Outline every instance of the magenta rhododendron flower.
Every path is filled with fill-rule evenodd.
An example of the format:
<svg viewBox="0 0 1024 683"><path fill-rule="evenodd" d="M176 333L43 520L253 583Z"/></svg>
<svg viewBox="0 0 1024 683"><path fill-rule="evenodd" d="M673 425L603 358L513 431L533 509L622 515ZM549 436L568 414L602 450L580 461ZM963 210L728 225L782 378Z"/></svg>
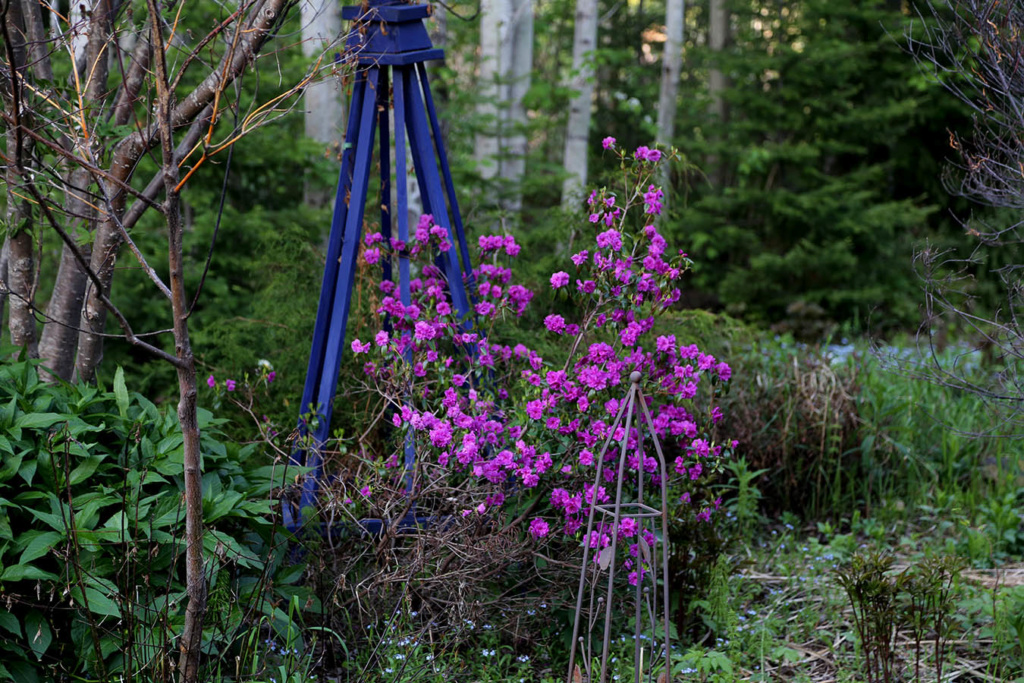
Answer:
<svg viewBox="0 0 1024 683"><path fill-rule="evenodd" d="M641 161L648 161L654 163L660 161L662 154L658 149L651 149L646 146L640 146L634 153L634 158Z"/></svg>
<svg viewBox="0 0 1024 683"><path fill-rule="evenodd" d="M229 379L224 382L227 392L232 392L236 389L236 384L235 380Z"/></svg>
<svg viewBox="0 0 1024 683"><path fill-rule="evenodd" d="M276 371L270 371L267 376L267 380L269 384L275 381L276 377Z"/></svg>
<svg viewBox="0 0 1024 683"><path fill-rule="evenodd" d="M419 321L415 323L415 332L414 336L417 341L427 341L435 338L436 332L433 326L429 322L423 321Z"/></svg>
<svg viewBox="0 0 1024 683"><path fill-rule="evenodd" d="M207 384L210 388L214 388L216 385L216 381L214 377L214 375L210 374L207 380Z"/></svg>
<svg viewBox="0 0 1024 683"><path fill-rule="evenodd" d="M627 517L619 521L619 532L622 537L627 538L633 538L637 533L639 526L634 518Z"/></svg>
<svg viewBox="0 0 1024 683"><path fill-rule="evenodd" d="M597 237L597 245L603 249L611 249L615 251L618 251L622 249L622 241L621 234L616 230L612 229L601 233Z"/></svg>
<svg viewBox="0 0 1024 683"><path fill-rule="evenodd" d="M616 139L610 136L606 137L602 140L602 147L606 150L611 148L615 145Z"/></svg>
<svg viewBox="0 0 1024 683"><path fill-rule="evenodd" d="M412 439L420 463L423 490L445 491L452 476L463 517L540 497L542 503L527 527L535 540L557 532L572 536L584 530L593 504L608 504L617 489L620 445L627 447L622 476L627 497L643 482L645 495L661 483L661 469L650 441L640 441L636 413L629 428L615 420L624 409L632 371L639 371L654 429L668 458L672 499L690 506L677 514L710 520L715 510L705 487L735 446L713 431L722 418L716 392L732 376L730 367L692 345L682 347L673 335L657 335L655 320L678 300L690 261L661 235L649 217L663 213L664 194L654 183L662 152L643 146L631 154L617 149L613 139L602 144L618 158L630 186L591 191L576 227L582 246L570 258L575 274L559 268L549 275L550 286L559 291L559 312L539 311L546 330L567 339L552 340L571 354L554 364L514 337L505 343L506 326L493 324L524 315L535 294L516 281L508 260L521 252L512 235L482 235L477 244L481 255L464 283L471 298L469 316L456 311L445 275L432 260L440 252L451 248L449 230L423 215L408 246L373 234L364 239L371 260L395 262L401 248L416 264L406 301L392 281L381 285L377 313L393 326L372 333L380 358L364 365L366 387L385 396L392 435L363 446L386 485L364 488L364 503L377 514L395 501L386 497L404 460L405 439ZM615 529L609 521L598 523L588 542L595 551L609 547L612 538L645 538L651 547L658 542L648 528L655 521L625 517ZM637 543L619 543L622 566L641 581L645 575ZM357 340L352 350L362 354L372 346Z"/></svg>
<svg viewBox="0 0 1024 683"><path fill-rule="evenodd" d="M560 315L556 314L552 314L545 317L544 322L545 326L548 330L557 334L561 334L565 331L566 325L564 318Z"/></svg>
<svg viewBox="0 0 1024 683"><path fill-rule="evenodd" d="M530 533L536 540L547 536L550 530L548 522L540 518L534 518L530 524Z"/></svg>

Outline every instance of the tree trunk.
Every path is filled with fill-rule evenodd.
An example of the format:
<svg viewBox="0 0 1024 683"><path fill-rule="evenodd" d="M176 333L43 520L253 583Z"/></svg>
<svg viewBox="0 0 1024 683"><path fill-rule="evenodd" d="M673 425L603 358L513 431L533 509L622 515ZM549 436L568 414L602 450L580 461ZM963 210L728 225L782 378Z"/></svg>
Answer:
<svg viewBox="0 0 1024 683"><path fill-rule="evenodd" d="M726 4L727 0L709 0L709 46L712 52L712 66L709 72L709 94L711 99L710 112L718 126L719 130L723 130L728 118L728 108L724 98L724 94L729 85L727 77L721 66L721 59L728 45L730 29L729 16ZM717 154L711 154L707 160L708 176L716 188L724 187L727 177L726 169Z"/></svg>
<svg viewBox="0 0 1024 683"><path fill-rule="evenodd" d="M4 47L10 60L12 69L21 76L15 82L9 83L11 90L9 96L10 116L16 125L6 128L7 155L14 163L8 165L5 173L7 210L6 215L9 238L9 258L6 284L10 297L9 327L12 345L25 347L28 357L38 358L38 351L34 305L35 274L34 245L32 237L32 212L27 200L15 194L19 168L27 168L31 163L31 143L18 127L26 113L22 107L23 85L26 74L26 35L20 2L9 2L4 17L4 31L8 44Z"/></svg>
<svg viewBox="0 0 1024 683"><path fill-rule="evenodd" d="M335 50L344 49L338 43L341 32L340 6L337 0L318 0L301 4L302 47L303 55L313 60L323 54L320 70L323 76L307 86L303 94L305 135L321 144L325 154L331 158L339 158L345 118L344 105L341 89L337 80L333 75ZM313 207L325 206L333 200L334 194L332 189L315 188L307 186L304 190L304 202Z"/></svg>
<svg viewBox="0 0 1024 683"><path fill-rule="evenodd" d="M46 312L46 320L61 323L44 325L39 350L45 366L51 371L40 375L47 382L55 379L72 380L78 336L87 278L76 257L72 246L64 244L54 286ZM85 85L84 101L93 106L105 96L108 72L108 60L104 49L110 36L110 0L99 0L89 21L90 27L84 62L89 65L81 76ZM85 199L91 182L89 172L79 165L65 170L66 209L72 218L71 235L77 238L80 226L88 230L95 214ZM52 81L53 76L44 21L38 0L23 0L27 32L30 39L33 69L38 80ZM92 251L88 241L77 240L79 250L87 259ZM83 158L90 159L90 150L78 150Z"/></svg>
<svg viewBox="0 0 1024 683"><path fill-rule="evenodd" d="M563 208L576 209L581 202L588 177L589 130L594 89L593 76L593 53L596 47L597 31L597 14L598 4L596 0L577 0L576 8L572 66L573 76L570 87L577 94L571 99L566 134L564 165L568 175L563 185L562 200Z"/></svg>
<svg viewBox="0 0 1024 683"><path fill-rule="evenodd" d="M10 247L8 267L8 285L10 292L10 315L9 326L12 345L25 348L29 358L38 358L38 348L34 310L34 244L30 230L26 223L30 220L26 203L20 200L11 202L9 193L9 206L8 217L12 225L24 225L9 240Z"/></svg>
<svg viewBox="0 0 1024 683"><path fill-rule="evenodd" d="M61 324L46 324L43 329L39 347L40 357L49 371L39 376L46 381L52 381L56 378L71 381L74 372L76 352L79 334L78 330L87 283L86 273L80 266L70 246L64 245L51 297L46 310L46 321L61 321ZM90 255L90 245L79 242L79 250L87 259ZM72 237L77 236L76 231L71 231Z"/></svg>
<svg viewBox="0 0 1024 683"><path fill-rule="evenodd" d="M151 41L154 47L154 64L157 105L156 113L165 195L163 206L168 238L168 259L176 362L179 385L178 415L183 437L183 453L186 523L185 535L186 551L186 585L188 600L179 651L178 671L180 683L199 683L203 623L206 610L207 590L203 556L202 466L197 411L197 388L195 364L190 342L188 323L190 304L185 290L184 269L183 228L181 218L178 163L173 137L173 94L170 90L161 25L154 21ZM157 0L147 0L151 16L159 17Z"/></svg>
<svg viewBox="0 0 1024 683"><path fill-rule="evenodd" d="M479 80L481 100L476 109L485 131L477 133L475 143L478 172L484 180L490 180L501 175L501 141L508 98L508 48L510 29L511 0L481 0Z"/></svg>
<svg viewBox="0 0 1024 683"><path fill-rule="evenodd" d="M657 142L667 147L673 145L675 120L677 111L679 87L681 72L684 31L685 4L684 0L666 0L666 39L663 58L658 110L657 129ZM662 166L662 187L668 191L668 164Z"/></svg>
<svg viewBox="0 0 1024 683"><path fill-rule="evenodd" d="M129 230L147 206L137 198L125 215L127 195L121 184L131 178L141 154L153 146L157 132L151 124L121 140L114 148L108 179L104 181L108 217L100 222L95 232L90 263L103 285L102 292L89 283L83 308L76 363L76 375L82 381L92 381L103 352L102 336L106 320L106 308L102 299L109 293L117 254L123 240L122 227ZM241 36L236 49L225 54L217 68L211 70L201 83L178 102L171 112L171 124L176 128L190 124L206 110L210 103L248 67L277 26L280 13L286 8L286 0L265 0L261 7L237 28ZM116 106L117 118L131 116L131 103L139 92L126 88ZM139 84L143 83L146 74L144 67L137 70ZM149 42L140 40L140 49L149 49ZM125 83L131 82L135 75L130 71Z"/></svg>
<svg viewBox="0 0 1024 683"><path fill-rule="evenodd" d="M513 16L511 62L509 70L508 155L501 165L501 176L512 190L504 206L511 214L518 214L522 205L522 182L524 177L528 144L526 129L528 122L523 100L530 87L533 62L534 20L533 0L513 0Z"/></svg>
<svg viewBox="0 0 1024 683"><path fill-rule="evenodd" d="M2 250L0 250L0 282L6 285L9 281L8 274L9 252L9 239L4 238ZM9 296L7 287L0 287L0 327L2 325Z"/></svg>
<svg viewBox="0 0 1024 683"><path fill-rule="evenodd" d="M85 302L81 311L77 358L75 362L76 374L79 381L92 382L95 376L95 370L103 356L103 335L106 323L107 309L102 298L108 297L118 253L123 238L115 222L124 214L126 194L112 183L107 183L108 203L108 216L102 220L96 230L90 261L90 267L104 287L102 292L91 282L86 289ZM119 161L119 155L116 151L113 164L114 176L120 180L127 180L134 162Z"/></svg>

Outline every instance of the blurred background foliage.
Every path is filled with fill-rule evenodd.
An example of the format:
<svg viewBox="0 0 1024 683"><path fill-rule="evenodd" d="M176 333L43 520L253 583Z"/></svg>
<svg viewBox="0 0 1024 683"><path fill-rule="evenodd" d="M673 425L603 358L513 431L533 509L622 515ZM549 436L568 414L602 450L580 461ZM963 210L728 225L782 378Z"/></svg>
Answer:
<svg viewBox="0 0 1024 683"><path fill-rule="evenodd" d="M967 112L922 72L904 49L904 34L916 18L906 3L805 0L798 2L733 2L731 42L723 53L707 49L707 5L688 2L682 83L674 144L682 155L670 176L663 230L697 262L683 302L815 342L831 332L884 334L911 329L919 322L919 284L913 268L913 252L924 245L967 248L962 222L972 219L969 206L945 193L940 174L949 151L948 130L969 126ZM311 186L330 191L335 179L337 153L302 137L302 113L295 111L234 146L229 166L226 156L199 169L186 194L194 292L217 222L219 235L193 322L197 350L208 372L240 373L263 357L272 361L288 394L297 397L315 308L330 210L304 205L302 189ZM432 71L463 211L472 238L497 227L516 233L532 255L519 277L535 281L549 271L560 245L570 244L573 226L558 206L565 114L570 91L562 85L569 67L573 3L537 3L534 72L526 100L529 117L527 170L522 184L523 210L515 216L497 209L495 198L511 190L499 180L482 181L472 154L480 94L473 86L479 26L448 13L442 38L448 59ZM594 115L590 130L593 177L599 183L611 170L597 143L608 134L626 148L653 142L665 9L656 2L601 3ZM137 329L160 329L143 274L129 268L116 279L114 295L132 315ZM122 362L153 388L169 386L173 375L116 344L110 344L108 369ZM280 73L261 78L258 97L265 99L299 78L307 63L296 47L279 51ZM727 73L725 119L709 113L707 72L712 65ZM153 217L137 231L142 245L158 251L161 238ZM289 19L285 32L298 30L298 14ZM219 213L222 184L226 189L223 213Z"/></svg>

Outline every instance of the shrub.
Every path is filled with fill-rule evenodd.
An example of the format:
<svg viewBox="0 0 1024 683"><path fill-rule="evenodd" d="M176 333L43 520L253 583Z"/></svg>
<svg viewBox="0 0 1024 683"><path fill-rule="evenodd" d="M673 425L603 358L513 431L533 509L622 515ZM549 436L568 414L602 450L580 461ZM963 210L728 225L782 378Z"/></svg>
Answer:
<svg viewBox="0 0 1024 683"><path fill-rule="evenodd" d="M0 627L0 678L28 682L70 675L104 678L115 674L126 678L142 673L154 680L170 680L173 649L184 620L184 532L182 438L174 411L161 409L137 393L129 393L119 369L111 391L91 386L41 383L35 362L20 360L0 363ZM308 590L295 586L302 569L281 566L286 552L274 528L270 491L282 483L284 468L261 464L254 448L222 442L218 430L221 421L200 409L204 479L205 557L211 594L202 647L215 666L229 655L243 653L241 634L261 621L270 629L286 630L289 616L273 604L312 599Z"/></svg>
<svg viewBox="0 0 1024 683"><path fill-rule="evenodd" d="M387 530L360 567L343 558L345 582L358 578L361 592L345 602L359 608L358 622L379 622L407 594L424 621L456 638L466 621L477 621L495 589L514 599L549 581L547 589L568 598L579 569L543 555L551 549L560 561L588 542L598 556L618 533L623 581L650 580L652 567L636 555L642 536L649 545L666 542L632 518L620 520L619 529L599 525L586 540L582 538L591 504L611 502L619 448L608 449L603 480L595 483L604 443L628 442L627 491L643 480L648 493L663 480L649 443L639 444L634 427L613 432L633 371L640 371L655 431L667 450L673 518L709 528L718 504L707 496L706 486L734 445L717 434L722 415L715 396L731 375L729 366L684 340L654 331L656 319L680 299L679 282L691 265L684 253L672 251L656 228L662 194L651 183L662 153L643 147L631 155L616 153L625 185L592 192L575 242L580 250L544 285L557 309L543 319L547 335L560 346L559 358L545 358L522 344L513 321L526 310L535 294L513 281L509 261L519 253L519 244L508 234L480 237L478 266L467 280L473 312L459 311L446 288L455 251L449 231L426 214L406 242L376 232L364 236L363 263L373 265L409 257L418 276L405 294L389 279L380 284L378 330L351 341L351 352L365 361L363 378L348 379L347 403L370 408L356 423L367 425L360 437L340 440L330 467L338 474L328 485L317 522L348 522L341 535L365 518L382 519ZM433 526L413 539L401 539L397 522L413 512L433 518Z"/></svg>

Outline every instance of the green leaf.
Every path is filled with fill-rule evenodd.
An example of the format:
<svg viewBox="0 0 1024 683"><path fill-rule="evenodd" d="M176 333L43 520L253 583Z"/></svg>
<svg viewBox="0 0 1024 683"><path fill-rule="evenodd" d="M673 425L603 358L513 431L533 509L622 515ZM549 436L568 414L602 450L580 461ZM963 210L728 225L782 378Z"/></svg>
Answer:
<svg viewBox="0 0 1024 683"><path fill-rule="evenodd" d="M123 418L127 418L127 413L130 401L127 389L125 382L123 368L119 366L116 371L114 379L113 388L120 415Z"/></svg>
<svg viewBox="0 0 1024 683"><path fill-rule="evenodd" d="M32 458L22 463L18 472L19 476L29 485L31 486L38 464L36 459Z"/></svg>
<svg viewBox="0 0 1024 683"><path fill-rule="evenodd" d="M8 480L14 477L21 468L24 456L24 453L15 455L13 453L2 458L2 466L0 466L0 483ZM0 439L7 440L0 436Z"/></svg>
<svg viewBox="0 0 1024 683"><path fill-rule="evenodd" d="M70 484L75 485L83 481L94 474L104 457L103 455L96 455L83 460L70 474Z"/></svg>
<svg viewBox="0 0 1024 683"><path fill-rule="evenodd" d="M27 510L40 521L46 524L56 531L61 532L65 532L67 527L65 521L60 515L53 513L48 513L33 509Z"/></svg>
<svg viewBox="0 0 1024 683"><path fill-rule="evenodd" d="M219 530L209 530L205 535L203 541L204 548L207 552L217 556L222 556L226 559L234 561L241 566L250 567L259 566L261 559L250 550L245 549L231 536Z"/></svg>
<svg viewBox="0 0 1024 683"><path fill-rule="evenodd" d="M0 421L5 429L10 426L17 410L17 397L12 397L10 401L0 409Z"/></svg>
<svg viewBox="0 0 1024 683"><path fill-rule="evenodd" d="M36 610L31 610L25 617L26 636L32 650L36 655L37 659L41 660L43 655L51 644L53 639L53 635L49 625L41 613Z"/></svg>
<svg viewBox="0 0 1024 683"><path fill-rule="evenodd" d="M113 531L112 540L119 542L132 542L131 531L132 525L130 520L125 514L123 510L120 510L115 513L103 524L102 529Z"/></svg>
<svg viewBox="0 0 1024 683"><path fill-rule="evenodd" d="M20 623L16 617L8 611L0 609L0 628L4 629L15 636L20 638L22 634Z"/></svg>
<svg viewBox="0 0 1024 683"><path fill-rule="evenodd" d="M49 573L31 565L16 565L5 568L0 577L0 582L11 582L23 580L51 580L59 578L55 574Z"/></svg>
<svg viewBox="0 0 1024 683"><path fill-rule="evenodd" d="M98 589L88 586L85 587L84 600L82 591L79 586L74 586L71 590L72 599L78 604L84 607L87 604L89 612L105 616L120 617L121 613L118 604Z"/></svg>
<svg viewBox="0 0 1024 683"><path fill-rule="evenodd" d="M38 683L39 679L36 669L30 662L22 660L20 661L11 661L7 662L12 674L10 678L18 683Z"/></svg>
<svg viewBox="0 0 1024 683"><path fill-rule="evenodd" d="M32 561L47 554L59 543L63 540L64 535L55 531L50 531L44 532L36 530L24 534L19 540L19 547L23 547L24 549L19 560L19 565L26 565Z"/></svg>
<svg viewBox="0 0 1024 683"><path fill-rule="evenodd" d="M60 422L68 420L70 416L54 413L24 413L15 420L14 427L24 429L46 429Z"/></svg>
<svg viewBox="0 0 1024 683"><path fill-rule="evenodd" d="M209 511L204 514L204 523L210 523L225 516L233 510L238 502L244 498L243 493L236 491L228 491L221 494L209 507Z"/></svg>

